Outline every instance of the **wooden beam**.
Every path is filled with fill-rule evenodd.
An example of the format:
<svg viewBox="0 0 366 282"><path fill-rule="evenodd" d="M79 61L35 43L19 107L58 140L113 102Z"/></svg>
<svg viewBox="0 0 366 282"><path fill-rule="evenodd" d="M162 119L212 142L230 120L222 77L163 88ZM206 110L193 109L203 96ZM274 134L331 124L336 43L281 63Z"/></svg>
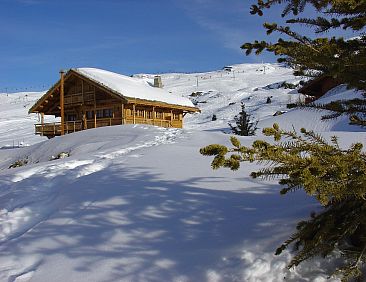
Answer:
<svg viewBox="0 0 366 282"><path fill-rule="evenodd" d="M58 110L62 109L61 108L60 105L56 103L53 107L49 108L49 110L47 112L53 113L52 112L57 109ZM43 106L42 107L43 109Z"/></svg>
<svg viewBox="0 0 366 282"><path fill-rule="evenodd" d="M153 122L153 125L155 125L155 120L156 116L155 107L152 107Z"/></svg>
<svg viewBox="0 0 366 282"><path fill-rule="evenodd" d="M41 116L41 126L42 124L41 128L42 128L41 136L43 136L44 130L44 114L42 111Z"/></svg>
<svg viewBox="0 0 366 282"><path fill-rule="evenodd" d="M84 129L87 129L87 121L85 108L82 113L82 115L83 125Z"/></svg>
<svg viewBox="0 0 366 282"><path fill-rule="evenodd" d="M37 111L38 108L44 101L46 99L51 95L59 92L60 84L60 80L50 88L29 110L28 113L32 113ZM67 79L72 73L69 71L65 76L64 80L66 81Z"/></svg>
<svg viewBox="0 0 366 282"><path fill-rule="evenodd" d="M93 89L94 99L94 128L98 127L97 126L97 122L96 111L96 89L94 85Z"/></svg>
<svg viewBox="0 0 366 282"><path fill-rule="evenodd" d="M82 104L81 108L82 116L82 127L85 129L87 129L87 122L85 106L84 91L84 83L82 79L81 82L81 86Z"/></svg>
<svg viewBox="0 0 366 282"><path fill-rule="evenodd" d="M121 107L121 124L122 124L126 123L124 121L124 105L122 102Z"/></svg>
<svg viewBox="0 0 366 282"><path fill-rule="evenodd" d="M136 122L136 117L135 108L135 104L133 104L133 124L137 123Z"/></svg>
<svg viewBox="0 0 366 282"><path fill-rule="evenodd" d="M64 126L65 122L64 107L64 72L62 69L60 72L61 77L60 84L60 98L61 116L61 135L64 135Z"/></svg>
<svg viewBox="0 0 366 282"><path fill-rule="evenodd" d="M82 82L81 87L82 97L83 105L85 103L84 94L84 82L82 78L81 80L81 84Z"/></svg>

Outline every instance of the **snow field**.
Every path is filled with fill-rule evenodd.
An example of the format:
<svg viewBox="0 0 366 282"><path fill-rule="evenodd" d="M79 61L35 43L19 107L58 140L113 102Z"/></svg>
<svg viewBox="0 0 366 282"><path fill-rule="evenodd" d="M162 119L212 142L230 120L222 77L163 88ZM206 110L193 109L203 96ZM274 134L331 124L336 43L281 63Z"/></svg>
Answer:
<svg viewBox="0 0 366 282"><path fill-rule="evenodd" d="M214 172L210 167L211 158L201 156L198 152L199 148L214 143L229 145L229 135L222 133L240 109L240 102L244 101L249 111L260 120L259 127L270 126L275 122L288 129L304 127L321 132L327 137L337 134L343 147L357 141L366 143L366 134L357 127L349 126L346 118L320 122L322 113L295 109L278 117L271 116L278 110L286 110L286 103L302 98L296 91L274 87L282 81L296 82L290 71L276 64L259 65L233 65L234 74L220 71L198 74L162 74L165 90L187 97L199 90L202 94L191 99L196 101L203 112L186 117L186 129L169 129L140 125L132 125L98 128L54 138L50 140L33 135L33 123L38 121L36 115L27 115L28 108L43 93L0 94L0 107L3 113L0 117L0 224L0 281L213 281L339 281L335 279L327 280L328 261L316 260L289 271L285 267L291 258L289 250L280 256L273 256L274 251L294 230L297 222L308 217L311 211L318 209L317 203L300 192L284 196L279 195L280 188L275 180L265 181L250 178L249 173L261 167L255 164L244 164L238 173L223 169ZM339 88L326 96L324 100L360 95L360 93ZM241 144L248 145L257 138L265 138L258 131L259 137L240 137ZM16 160L28 160L27 165L18 168L8 169ZM21 148L12 148L12 140L19 140L28 145ZM53 160L61 152L69 153L69 157ZM150 82L152 75L138 75L145 80ZM272 104L265 104L266 98L271 96ZM217 115L218 121L210 121L213 114Z"/></svg>

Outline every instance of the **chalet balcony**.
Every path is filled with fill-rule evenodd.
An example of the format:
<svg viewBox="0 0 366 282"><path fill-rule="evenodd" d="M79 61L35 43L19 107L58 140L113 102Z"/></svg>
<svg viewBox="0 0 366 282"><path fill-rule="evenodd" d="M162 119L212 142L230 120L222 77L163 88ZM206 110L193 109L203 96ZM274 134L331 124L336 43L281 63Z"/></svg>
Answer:
<svg viewBox="0 0 366 282"><path fill-rule="evenodd" d="M83 95L84 94L72 94L64 97L64 104L67 105L77 104L81 104L85 102L90 102L94 101L94 94L91 92L87 92Z"/></svg>
<svg viewBox="0 0 366 282"><path fill-rule="evenodd" d="M64 127L64 133L67 134L84 130L94 128L117 125L126 124L145 124L157 126L164 127L168 128L173 126L174 121L169 120L149 119L137 118L133 119L133 117L128 117L124 119L118 118L105 118L94 120L87 120L86 122L80 121L69 121L65 122ZM35 124L35 133L42 136L46 136L50 138L61 135L61 122L57 122L53 123Z"/></svg>

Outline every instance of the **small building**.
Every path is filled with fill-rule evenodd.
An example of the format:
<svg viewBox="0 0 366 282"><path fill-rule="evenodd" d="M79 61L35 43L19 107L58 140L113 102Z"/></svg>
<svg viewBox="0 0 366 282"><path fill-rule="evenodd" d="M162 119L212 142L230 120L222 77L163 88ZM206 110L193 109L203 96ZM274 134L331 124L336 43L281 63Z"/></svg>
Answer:
<svg viewBox="0 0 366 282"><path fill-rule="evenodd" d="M60 80L52 87L30 108L29 113L39 113L41 117L41 123L35 125L35 133L43 136L52 137L82 130L93 128L123 124L147 124L165 127L183 128L183 117L187 114L201 111L188 99L168 92L160 88L153 87L144 80L130 77L100 69L89 68L70 69L65 75L62 71ZM44 115L52 115L56 117L61 117L61 121L54 123L44 123Z"/></svg>
<svg viewBox="0 0 366 282"><path fill-rule="evenodd" d="M321 76L307 82L303 87L298 90L298 92L311 97L306 98L305 103L313 101L319 98L329 91L330 90L342 83L339 80L335 79L330 76Z"/></svg>
<svg viewBox="0 0 366 282"><path fill-rule="evenodd" d="M163 87L161 76L158 76L158 75L154 77L154 87L160 88L164 88Z"/></svg>
<svg viewBox="0 0 366 282"><path fill-rule="evenodd" d="M225 71L230 72L233 70L233 67L231 66L226 66L222 69Z"/></svg>

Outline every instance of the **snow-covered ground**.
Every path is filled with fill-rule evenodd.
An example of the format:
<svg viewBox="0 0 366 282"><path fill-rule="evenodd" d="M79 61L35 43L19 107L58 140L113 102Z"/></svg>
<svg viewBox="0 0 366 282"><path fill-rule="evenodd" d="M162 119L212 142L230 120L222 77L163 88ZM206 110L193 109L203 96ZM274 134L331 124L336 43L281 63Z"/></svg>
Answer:
<svg viewBox="0 0 366 282"><path fill-rule="evenodd" d="M245 103L247 111L253 115L253 119L261 119L268 116L272 116L276 111L286 110L286 104L298 102L304 97L291 89L277 88L282 82L286 82L295 84L299 82L299 79L294 77L291 70L278 64L244 64L240 65L233 65L231 73L223 70L205 73L183 74L161 74L164 88L171 92L189 97L196 102L198 107L202 110L202 114L190 115L185 119L186 128L209 130L220 130L228 128L228 124L241 109L241 102ZM216 115L217 120L212 122L212 115ZM271 100L271 104L266 103L268 96ZM153 76L140 75L149 78Z"/></svg>
<svg viewBox="0 0 366 282"><path fill-rule="evenodd" d="M310 212L318 208L317 203L300 192L279 196L280 186L274 181L251 179L249 173L259 167L254 164L245 165L238 173L226 170L211 171L209 159L198 154L199 148L212 143L228 144L229 135L221 132L240 110L240 101L244 102L261 127L277 122L286 128L310 127L327 136L338 134L344 147L356 141L366 142L366 134L357 127L349 126L346 118L320 122L321 112L296 109L274 118L275 111L286 110L286 104L303 98L293 90L276 87L283 82L297 83L290 70L274 64L260 65L236 65L231 73L220 71L198 74L162 74L165 90L194 99L203 112L187 116L185 129L169 129L140 125L115 126L88 130L48 140L33 134L37 116L27 114L28 109L43 93L0 94L0 281L222 281L328 281L326 261L317 260L312 264L306 263L290 271L285 268L292 255L288 252L274 257L274 249L294 231L296 222L309 216ZM341 87L324 97L324 101L359 94ZM258 137L241 137L241 142L248 145ZM23 167L7 169L17 161L28 162ZM54 159L61 153L66 153L69 157ZM151 79L152 75L137 75L147 80ZM217 121L211 121L213 113L217 116ZM267 97L271 97L272 103L266 104ZM13 148L19 142L23 147ZM189 95L199 92L195 97Z"/></svg>
<svg viewBox="0 0 366 282"><path fill-rule="evenodd" d="M16 146L27 143L27 144L31 144L45 140L34 135L34 124L39 122L37 115L28 115L28 110L40 97L44 93L35 92L31 93L24 93L0 94L0 148L4 146Z"/></svg>

